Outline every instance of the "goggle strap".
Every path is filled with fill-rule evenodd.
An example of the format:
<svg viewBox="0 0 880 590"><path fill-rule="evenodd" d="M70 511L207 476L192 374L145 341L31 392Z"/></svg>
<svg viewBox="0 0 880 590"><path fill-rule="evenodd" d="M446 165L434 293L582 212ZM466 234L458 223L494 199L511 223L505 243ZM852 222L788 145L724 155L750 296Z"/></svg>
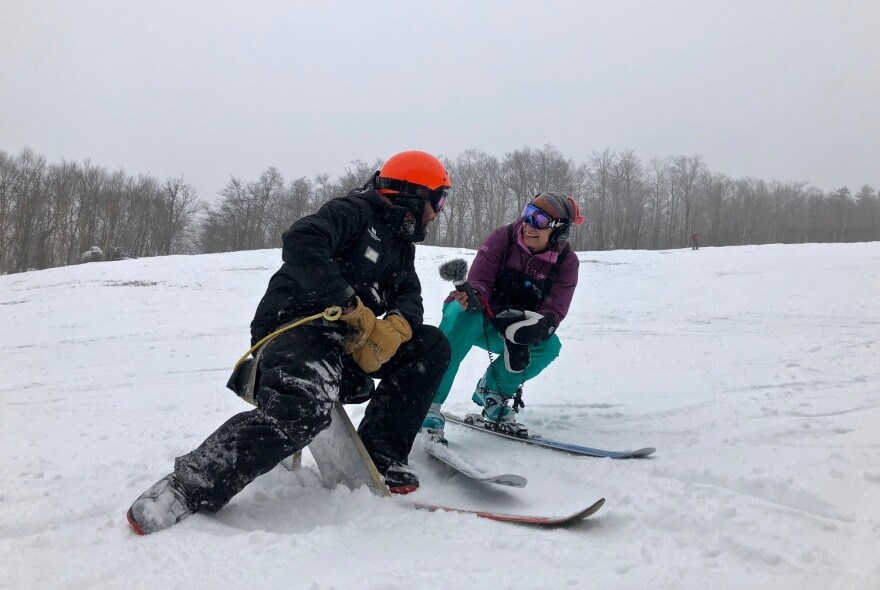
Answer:
<svg viewBox="0 0 880 590"><path fill-rule="evenodd" d="M441 187L441 190L430 190L427 186L391 178L377 177L376 188L396 191L399 193L403 193L426 199L439 199L442 195L442 190L447 187Z"/></svg>

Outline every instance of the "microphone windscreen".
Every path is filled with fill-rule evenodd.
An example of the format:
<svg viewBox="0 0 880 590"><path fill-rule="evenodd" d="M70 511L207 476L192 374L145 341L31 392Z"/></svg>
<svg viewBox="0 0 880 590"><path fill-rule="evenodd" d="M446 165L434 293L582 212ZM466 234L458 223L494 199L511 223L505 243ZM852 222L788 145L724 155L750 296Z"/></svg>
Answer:
<svg viewBox="0 0 880 590"><path fill-rule="evenodd" d="M456 283L462 283L466 278L468 267L467 262L463 259L458 258L444 262L439 268L439 272L442 279Z"/></svg>

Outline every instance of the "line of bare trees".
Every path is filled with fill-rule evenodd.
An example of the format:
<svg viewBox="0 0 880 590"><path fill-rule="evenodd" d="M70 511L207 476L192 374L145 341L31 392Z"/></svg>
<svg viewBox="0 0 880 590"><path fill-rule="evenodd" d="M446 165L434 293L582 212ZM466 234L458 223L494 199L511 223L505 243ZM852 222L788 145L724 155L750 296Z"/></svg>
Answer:
<svg viewBox="0 0 880 590"><path fill-rule="evenodd" d="M197 200L195 190L180 178L170 178L162 182L145 175L129 176L122 171L112 172L86 161L81 164L63 161L59 164L47 164L45 158L26 148L15 158L0 151L0 273L56 267L80 262L84 252L96 246L112 258L166 255L193 251L192 238L198 214L205 206Z"/></svg>
<svg viewBox="0 0 880 590"><path fill-rule="evenodd" d="M550 145L540 149L525 148L508 153L500 159L479 150L467 150L448 164L455 185L454 194L429 242L441 246L476 247L490 230L514 219L532 196L545 189L568 193L577 200L587 221L572 233L571 241L575 250L642 249L665 249L688 246L692 233L700 233L702 244L715 246L776 243L880 241L880 194L867 184L854 194L845 187L829 194L804 183L732 178L710 170L699 155L670 157L643 162L632 151L616 152L609 149L593 153L582 163L575 163Z"/></svg>
<svg viewBox="0 0 880 590"><path fill-rule="evenodd" d="M333 198L347 194L353 188L362 186L383 163L379 159L372 166L360 161L353 162L338 179L332 182L327 174L321 174L312 179L300 177L287 184L277 168L271 167L263 172L258 180L249 183L233 177L219 193L220 199L216 205L209 208L197 232L197 242L200 252L207 253L280 247L281 234L297 219L316 210L325 202Z"/></svg>
<svg viewBox="0 0 880 590"><path fill-rule="evenodd" d="M428 244L476 248L489 231L516 218L526 202L543 189L572 194L588 221L572 233L571 241L576 250L663 249L687 246L694 231L701 234L702 245L867 241L880 240L880 194L867 184L854 194L846 187L829 193L803 183L731 178L710 170L700 156L673 156L644 162L631 151L616 152L609 149L591 154L579 164L549 145L539 149L526 147L499 158L473 148L446 162L454 185L454 195L429 235ZM96 245L108 254L105 258L233 251L279 247L281 234L296 219L317 209L321 204L365 183L382 162L355 161L334 181L324 174L287 181L271 166L254 182L232 177L211 207L198 200L196 191L181 178L158 179L108 171L89 162L50 164L27 148L14 158L0 151L0 273L60 266L80 262L83 252Z"/></svg>

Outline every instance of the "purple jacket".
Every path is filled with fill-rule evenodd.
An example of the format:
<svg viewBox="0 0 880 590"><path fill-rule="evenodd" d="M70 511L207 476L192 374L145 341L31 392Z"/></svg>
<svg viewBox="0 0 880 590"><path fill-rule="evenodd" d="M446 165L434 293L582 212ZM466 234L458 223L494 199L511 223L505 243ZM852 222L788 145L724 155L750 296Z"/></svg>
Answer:
<svg viewBox="0 0 880 590"><path fill-rule="evenodd" d="M502 226L493 231L481 245L468 274L468 283L485 297L490 297L508 245L507 226ZM567 242L563 242L564 248L569 250L562 264L555 281L536 310L539 313L549 313L555 317L557 327L567 314L578 279L579 261ZM514 240L504 267L519 269L540 282L545 279L559 256L558 252L550 250L535 255L523 244L521 231L522 219L514 223Z"/></svg>

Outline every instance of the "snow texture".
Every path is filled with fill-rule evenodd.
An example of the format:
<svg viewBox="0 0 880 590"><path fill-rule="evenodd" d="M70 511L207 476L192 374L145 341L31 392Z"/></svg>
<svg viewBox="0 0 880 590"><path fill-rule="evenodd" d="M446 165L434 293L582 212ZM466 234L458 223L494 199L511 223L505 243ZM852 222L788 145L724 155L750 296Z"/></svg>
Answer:
<svg viewBox="0 0 880 590"><path fill-rule="evenodd" d="M106 262L0 277L0 467L0 588L219 588L348 589L477 588L874 589L880 587L880 277L880 243L581 253L580 286L559 334L564 346L559 360L526 387L523 422L544 435L603 448L658 447L653 458L624 461L584 458L513 443L449 425L446 434L455 449L490 472L518 472L530 480L526 489L515 489L468 481L415 449L410 459L423 483L411 500L523 514L566 514L605 496L607 503L598 514L568 529L540 530L455 514L414 511L400 498L380 499L365 489L325 489L307 452L300 471L277 468L254 482L216 515L195 514L167 531L139 538L128 527L124 513L136 497L171 470L174 458L191 450L227 418L249 407L224 387L233 364L249 346L248 325L269 278L281 262L279 250ZM437 273L439 263L460 256L472 263L472 251L419 247L417 264L424 287L427 321L436 324L449 286ZM475 409L468 399L488 359L476 348L465 361L445 409L460 415ZM355 424L363 417L363 406L348 406Z"/></svg>

